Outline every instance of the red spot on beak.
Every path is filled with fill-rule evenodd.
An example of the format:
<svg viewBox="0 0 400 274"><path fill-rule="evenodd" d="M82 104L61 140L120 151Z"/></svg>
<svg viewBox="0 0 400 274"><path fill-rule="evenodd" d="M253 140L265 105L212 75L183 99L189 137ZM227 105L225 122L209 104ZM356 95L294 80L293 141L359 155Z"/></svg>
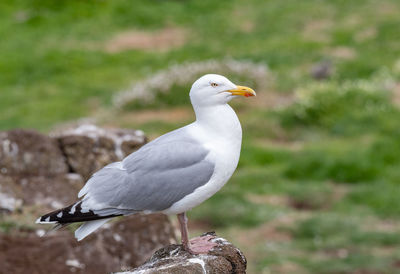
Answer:
<svg viewBox="0 0 400 274"><path fill-rule="evenodd" d="M245 95L245 97L249 97L253 95L250 93L245 93L244 97Z"/></svg>

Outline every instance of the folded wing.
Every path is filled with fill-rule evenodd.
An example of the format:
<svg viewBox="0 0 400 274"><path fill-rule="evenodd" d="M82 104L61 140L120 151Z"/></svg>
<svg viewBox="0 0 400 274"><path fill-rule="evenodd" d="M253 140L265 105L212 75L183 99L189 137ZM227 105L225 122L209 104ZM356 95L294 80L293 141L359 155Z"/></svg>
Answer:
<svg viewBox="0 0 400 274"><path fill-rule="evenodd" d="M207 158L209 151L202 145L182 131L174 131L146 145L120 162L113 163L95 173L80 192L79 197L84 196L82 204L82 210L90 210L99 215L114 215L145 211L162 211L192 192L197 188L207 183L214 172L214 163Z"/></svg>

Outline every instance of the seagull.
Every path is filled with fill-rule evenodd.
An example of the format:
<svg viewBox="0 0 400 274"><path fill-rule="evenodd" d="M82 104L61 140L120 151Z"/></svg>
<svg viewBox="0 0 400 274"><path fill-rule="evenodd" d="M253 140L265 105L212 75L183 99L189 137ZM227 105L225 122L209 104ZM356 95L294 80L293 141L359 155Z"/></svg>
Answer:
<svg viewBox="0 0 400 274"><path fill-rule="evenodd" d="M180 225L182 246L187 251L193 254L207 253L214 245L209 238L204 240L196 239L189 241L188 234L186 212L200 204L220 190L233 174L238 164L241 149L242 133L241 125L236 114L228 103L231 99L241 96L248 97L256 95L255 91L248 87L235 85L225 77L217 74L207 74L195 81L191 88L189 95L197 119L190 124L161 136L145 145L122 160L108 165L93 174L80 191L78 195L79 200L71 205L44 215L37 219L36 223L45 224L55 224L55 229L76 222L84 222L75 232L75 237L80 241L111 219L118 216L124 216L139 213L163 213L169 215L176 214Z"/></svg>

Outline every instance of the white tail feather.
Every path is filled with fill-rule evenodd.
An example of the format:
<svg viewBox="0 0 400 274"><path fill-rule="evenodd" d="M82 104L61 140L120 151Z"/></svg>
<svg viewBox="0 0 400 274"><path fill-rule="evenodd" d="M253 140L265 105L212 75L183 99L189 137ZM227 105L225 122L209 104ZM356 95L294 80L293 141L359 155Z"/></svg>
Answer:
<svg viewBox="0 0 400 274"><path fill-rule="evenodd" d="M76 237L78 241L80 241L90 234L96 230L101 226L110 220L112 218L104 218L106 219L101 219L97 220L89 221L86 222L78 228L75 232L75 237Z"/></svg>

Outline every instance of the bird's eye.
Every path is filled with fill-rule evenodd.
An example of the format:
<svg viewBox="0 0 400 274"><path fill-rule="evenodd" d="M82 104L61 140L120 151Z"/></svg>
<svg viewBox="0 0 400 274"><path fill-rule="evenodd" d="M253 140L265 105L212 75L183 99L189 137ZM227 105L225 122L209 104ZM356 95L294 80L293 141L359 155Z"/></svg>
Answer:
<svg viewBox="0 0 400 274"><path fill-rule="evenodd" d="M213 87L217 87L219 85L216 83L211 83L212 88Z"/></svg>

